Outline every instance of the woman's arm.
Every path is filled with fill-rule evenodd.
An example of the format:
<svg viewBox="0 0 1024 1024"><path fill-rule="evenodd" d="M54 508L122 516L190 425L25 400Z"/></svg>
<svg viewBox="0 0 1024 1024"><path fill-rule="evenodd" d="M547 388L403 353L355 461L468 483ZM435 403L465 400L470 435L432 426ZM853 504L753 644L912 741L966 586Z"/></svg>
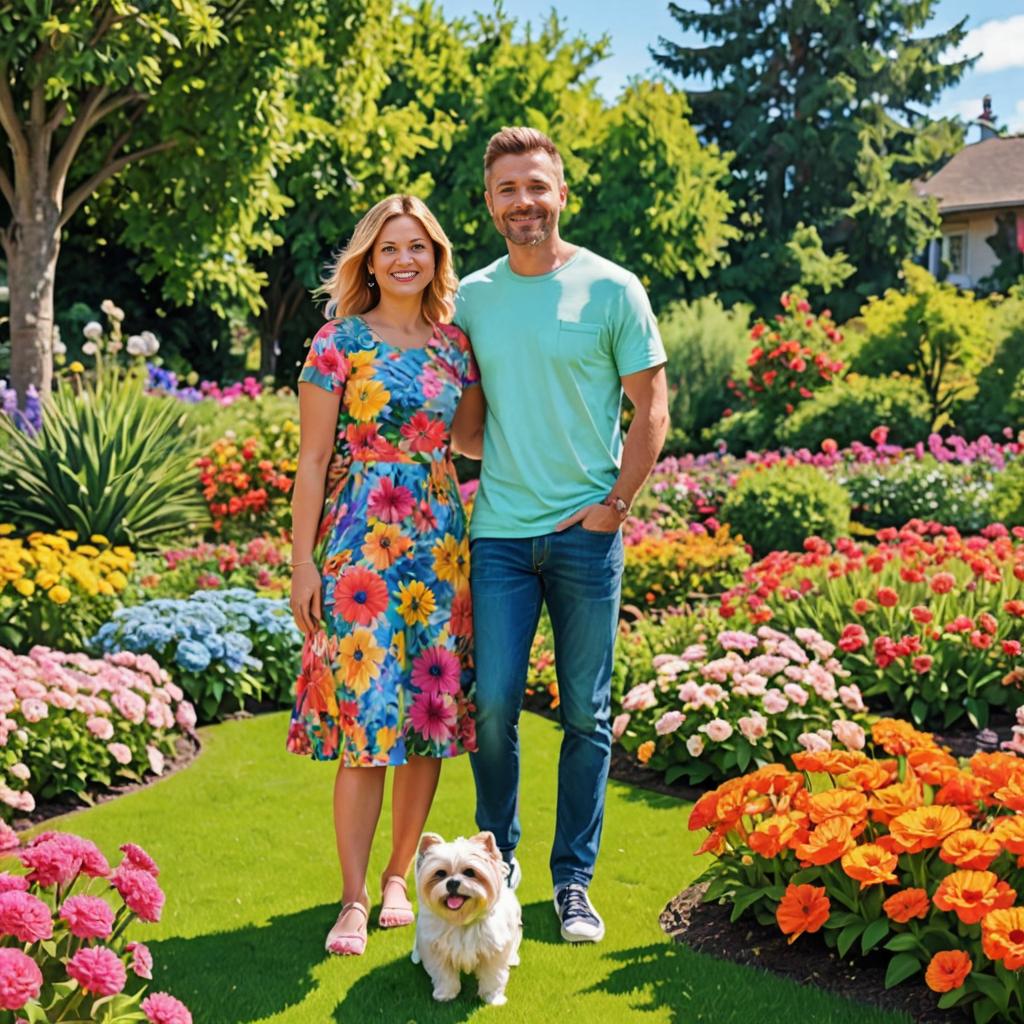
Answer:
<svg viewBox="0 0 1024 1024"><path fill-rule="evenodd" d="M323 509L327 468L334 451L340 396L308 383L298 385L300 420L300 447L292 500L292 565L291 608L296 624L305 635L314 632L321 618L321 581L319 569L313 564L312 553Z"/></svg>
<svg viewBox="0 0 1024 1024"><path fill-rule="evenodd" d="M451 427L452 444L456 450L468 458L479 460L483 457L483 440L486 403L482 387L474 384L464 390L456 410Z"/></svg>

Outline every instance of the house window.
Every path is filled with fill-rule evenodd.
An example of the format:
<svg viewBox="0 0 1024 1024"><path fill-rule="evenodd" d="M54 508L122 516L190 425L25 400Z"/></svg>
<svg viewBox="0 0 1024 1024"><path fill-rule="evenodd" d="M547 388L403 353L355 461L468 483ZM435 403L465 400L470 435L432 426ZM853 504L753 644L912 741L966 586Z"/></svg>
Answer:
<svg viewBox="0 0 1024 1024"><path fill-rule="evenodd" d="M943 259L948 264L950 274L961 275L966 274L966 234L948 234L943 237Z"/></svg>

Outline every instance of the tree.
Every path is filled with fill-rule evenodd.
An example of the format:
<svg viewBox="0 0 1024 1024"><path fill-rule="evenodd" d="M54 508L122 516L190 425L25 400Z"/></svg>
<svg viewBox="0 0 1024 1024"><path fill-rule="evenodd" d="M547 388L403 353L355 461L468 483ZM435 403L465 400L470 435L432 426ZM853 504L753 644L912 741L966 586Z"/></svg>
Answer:
<svg viewBox="0 0 1024 1024"><path fill-rule="evenodd" d="M731 263L717 282L726 299L744 297L766 311L789 281L779 279L780 267L793 262L785 249L799 229L816 228L821 237L821 258L844 254L857 270L843 293L829 300L842 316L851 313L867 295L878 293L895 280L901 259L914 255L938 229L935 204L916 196L910 182L947 159L962 143L962 129L949 119L931 120L922 113L944 89L959 81L971 60L942 64L939 56L963 41L965 19L947 31L928 36L913 35L930 21L937 0L873 0L863 3L836 3L831 0L775 0L765 4L740 0L707 0L707 11L694 11L671 2L670 11L683 30L697 32L708 45L686 46L661 38L655 60L678 76L705 78L710 87L689 91L694 123L703 139L733 152L731 194L736 203L742 236L730 248Z"/></svg>
<svg viewBox="0 0 1024 1024"><path fill-rule="evenodd" d="M177 0L173 5L123 0L23 0L0 13L0 126L10 145L10 157L0 155L0 188L8 213L0 238L6 258L11 295L12 384L23 395L29 384L48 390L52 371L53 290L62 228L97 193L117 204L124 223L122 241L144 255L143 274L164 274L166 290L180 302L211 294L214 304L229 295L255 306L263 279L249 258L255 250L271 251L276 241L269 221L282 214L288 202L275 181L276 171L292 157L295 109L290 100L308 36L319 25L332 29L330 59L343 60L368 0ZM173 158L151 159L173 151Z"/></svg>

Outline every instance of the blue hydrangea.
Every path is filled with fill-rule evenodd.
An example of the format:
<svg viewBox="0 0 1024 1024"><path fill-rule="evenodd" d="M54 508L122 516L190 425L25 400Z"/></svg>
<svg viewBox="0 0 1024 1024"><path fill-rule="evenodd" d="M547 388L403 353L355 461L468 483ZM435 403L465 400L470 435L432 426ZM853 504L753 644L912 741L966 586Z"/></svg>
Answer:
<svg viewBox="0 0 1024 1024"><path fill-rule="evenodd" d="M184 639L179 642L175 656L175 661L184 668L193 672L205 670L212 660L209 650L202 644L194 640Z"/></svg>

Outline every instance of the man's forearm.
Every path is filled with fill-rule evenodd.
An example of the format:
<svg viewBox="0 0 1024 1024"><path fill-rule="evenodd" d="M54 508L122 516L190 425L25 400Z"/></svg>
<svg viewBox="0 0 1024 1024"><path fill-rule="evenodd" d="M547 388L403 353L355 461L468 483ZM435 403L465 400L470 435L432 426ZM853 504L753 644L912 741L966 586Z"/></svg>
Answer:
<svg viewBox="0 0 1024 1024"><path fill-rule="evenodd" d="M646 481L660 454L667 434L669 422L667 406L659 402L653 402L647 406L636 409L625 440L619 477L611 492L611 497L621 497L629 506Z"/></svg>

